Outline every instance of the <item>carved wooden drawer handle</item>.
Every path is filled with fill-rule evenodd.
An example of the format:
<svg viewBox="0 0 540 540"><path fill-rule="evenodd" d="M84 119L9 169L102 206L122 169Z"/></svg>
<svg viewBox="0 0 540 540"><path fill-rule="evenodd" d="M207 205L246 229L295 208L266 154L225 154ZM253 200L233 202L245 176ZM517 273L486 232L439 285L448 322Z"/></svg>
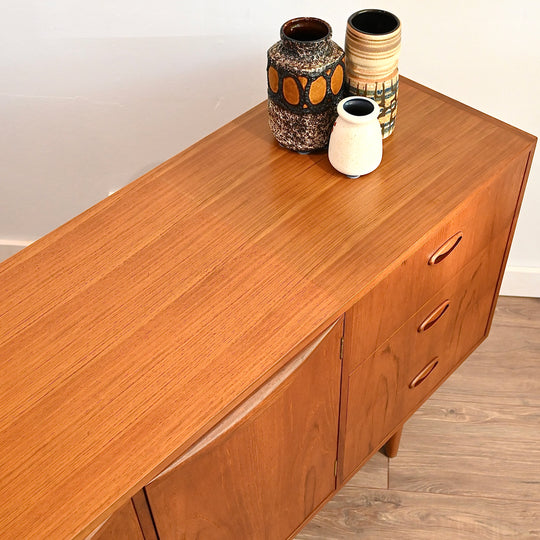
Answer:
<svg viewBox="0 0 540 540"><path fill-rule="evenodd" d="M438 357L435 357L429 364L422 369L418 375L413 379L409 385L409 388L414 388L420 385L433 371L438 364Z"/></svg>
<svg viewBox="0 0 540 540"><path fill-rule="evenodd" d="M443 261L458 245L461 241L463 237L463 233L460 231L451 237L441 246L435 251L429 259L428 262L429 265L434 265L439 263Z"/></svg>
<svg viewBox="0 0 540 540"><path fill-rule="evenodd" d="M418 328L418 332L422 332L427 330L433 326L444 314L448 309L450 305L450 300L445 300L436 308L432 311L420 325Z"/></svg>

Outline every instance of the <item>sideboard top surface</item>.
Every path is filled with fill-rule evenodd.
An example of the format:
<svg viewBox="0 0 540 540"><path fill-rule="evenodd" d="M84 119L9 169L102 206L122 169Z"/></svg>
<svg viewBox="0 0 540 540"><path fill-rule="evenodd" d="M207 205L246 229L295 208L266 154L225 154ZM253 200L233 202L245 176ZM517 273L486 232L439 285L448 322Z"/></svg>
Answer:
<svg viewBox="0 0 540 540"><path fill-rule="evenodd" d="M396 131L385 143L382 165L367 177L352 181L332 170L325 153L301 156L278 147L269 131L264 102L23 250L0 265L0 534L3 538L70 537L87 531L188 447L405 258L427 232L461 205L465 199L511 160L533 147L534 138L402 78Z"/></svg>

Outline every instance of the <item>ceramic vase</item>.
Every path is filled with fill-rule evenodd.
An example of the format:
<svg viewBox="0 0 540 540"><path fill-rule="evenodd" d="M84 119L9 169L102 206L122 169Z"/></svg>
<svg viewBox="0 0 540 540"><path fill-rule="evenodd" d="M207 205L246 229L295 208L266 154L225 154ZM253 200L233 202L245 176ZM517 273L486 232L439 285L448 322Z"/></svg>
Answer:
<svg viewBox="0 0 540 540"><path fill-rule="evenodd" d="M376 169L382 160L382 134L378 118L380 108L374 100L358 96L344 98L337 106L338 117L331 134L328 151L328 155L330 162L335 169L351 178L356 178L369 173Z"/></svg>
<svg viewBox="0 0 540 540"><path fill-rule="evenodd" d="M393 132L396 120L399 82L398 63L401 45L401 23L395 15L386 11L373 9L367 9L355 13L348 18L345 41L346 61L346 94L363 96L376 100L381 110L379 119L383 137L387 137Z"/></svg>
<svg viewBox="0 0 540 540"><path fill-rule="evenodd" d="M268 50L267 58L268 104L269 123L272 132L279 144L288 149L304 153L321 149L327 147L330 134L336 115L336 107L343 95L344 67L344 52L336 43L331 40L332 32L330 25L321 19L305 17L290 20L283 24L280 33L281 39Z"/></svg>

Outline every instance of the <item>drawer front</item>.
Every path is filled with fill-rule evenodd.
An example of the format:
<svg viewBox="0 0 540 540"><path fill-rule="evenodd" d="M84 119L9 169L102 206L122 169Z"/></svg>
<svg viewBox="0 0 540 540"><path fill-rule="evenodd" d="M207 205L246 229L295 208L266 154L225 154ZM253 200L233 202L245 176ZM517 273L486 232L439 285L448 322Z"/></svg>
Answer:
<svg viewBox="0 0 540 540"><path fill-rule="evenodd" d="M407 260L394 270L346 313L344 370L349 373L364 360L447 282L457 274L499 235L508 236L525 167L525 160L514 162L496 178L489 182L446 222L436 229Z"/></svg>
<svg viewBox="0 0 540 540"><path fill-rule="evenodd" d="M342 469L341 476L342 481L351 474L375 451L382 446L388 436L428 397L479 342L485 334L497 283L499 269L506 241L506 235L500 235L488 248L466 266L464 270L444 287L416 313L389 339L380 346L371 356L349 375L346 387L346 409L341 413L344 419L344 443L340 445Z"/></svg>

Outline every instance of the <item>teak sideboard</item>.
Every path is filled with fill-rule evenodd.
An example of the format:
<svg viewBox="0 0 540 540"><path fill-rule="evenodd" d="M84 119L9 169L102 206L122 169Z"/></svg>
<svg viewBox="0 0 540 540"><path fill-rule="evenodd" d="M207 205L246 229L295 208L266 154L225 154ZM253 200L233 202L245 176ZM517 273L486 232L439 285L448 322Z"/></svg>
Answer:
<svg viewBox="0 0 540 540"><path fill-rule="evenodd" d="M394 457L404 422L487 336L537 139L402 77L396 131L385 143L382 165L368 176L352 181L332 170L325 153L301 155L280 148L270 134L264 102L0 264L0 537L7 538L180 539L289 539L382 446Z"/></svg>

